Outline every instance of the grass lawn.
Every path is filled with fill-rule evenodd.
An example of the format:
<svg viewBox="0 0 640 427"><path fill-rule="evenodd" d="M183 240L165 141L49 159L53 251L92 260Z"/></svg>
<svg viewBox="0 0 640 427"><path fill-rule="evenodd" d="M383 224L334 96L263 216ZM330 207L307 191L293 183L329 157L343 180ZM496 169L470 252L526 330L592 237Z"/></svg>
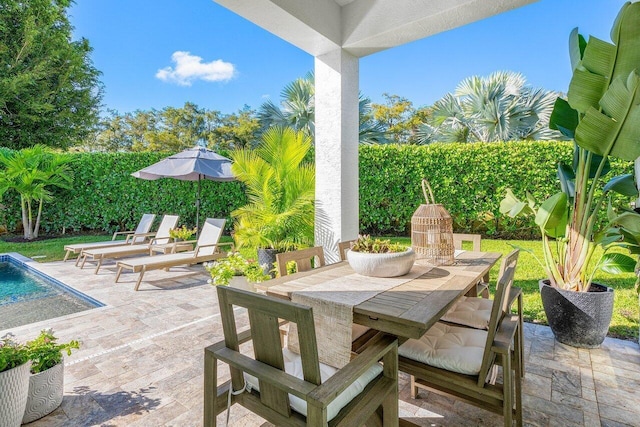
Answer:
<svg viewBox="0 0 640 427"><path fill-rule="evenodd" d="M608 285L615 289L615 300L614 313L610 328L609 335L615 337L637 340L638 334L639 305L637 296L633 288L635 281L633 274L626 274L613 276L600 272L596 276L596 282ZM524 292L524 312L525 320L530 322L547 323L538 290L538 280L545 277L542 268L530 253L521 252L516 275L516 285L522 288ZM64 256L64 245L75 243L109 240L111 236L78 236L45 240L29 243L11 243L0 240L0 253L11 252L18 252L28 257L34 257L41 262L46 262L62 260ZM510 241L482 239L482 251L499 252L506 254L513 249L509 244L533 250L537 257L542 258L541 246L539 241ZM410 238L393 238L394 241L406 244L410 243ZM491 278L495 280L500 266L496 265L492 271ZM255 257L255 252L242 251L245 256ZM221 241L231 241L231 237L223 236Z"/></svg>

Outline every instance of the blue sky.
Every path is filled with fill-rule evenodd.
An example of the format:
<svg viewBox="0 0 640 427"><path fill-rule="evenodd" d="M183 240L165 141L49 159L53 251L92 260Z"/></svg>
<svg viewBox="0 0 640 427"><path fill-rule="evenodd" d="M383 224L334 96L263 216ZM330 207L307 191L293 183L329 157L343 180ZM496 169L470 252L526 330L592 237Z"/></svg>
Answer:
<svg viewBox="0 0 640 427"><path fill-rule="evenodd" d="M170 106L179 107L188 101L208 109L231 113L247 105L257 109L266 98L278 100L281 89L288 83L313 69L313 57L209 0L78 0L69 11L75 38L86 37L94 49L92 56L95 66L103 73L102 80L105 85L104 106L122 113ZM566 40L571 29L578 25L581 33L609 40L609 30L624 0L542 0L530 5L444 33L360 59L360 90L375 102L382 102L383 92L407 97L416 106L430 105L446 93L451 92L462 79L472 75L487 75L500 69L523 73L531 86L566 92L571 75ZM197 78L188 76L195 70Z"/></svg>

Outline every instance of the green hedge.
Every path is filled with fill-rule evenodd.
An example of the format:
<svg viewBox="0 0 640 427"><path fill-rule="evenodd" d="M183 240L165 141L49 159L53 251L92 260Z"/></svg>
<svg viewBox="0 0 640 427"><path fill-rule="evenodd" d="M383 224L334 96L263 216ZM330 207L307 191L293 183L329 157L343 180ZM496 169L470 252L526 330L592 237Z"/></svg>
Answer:
<svg viewBox="0 0 640 427"><path fill-rule="evenodd" d="M523 198L527 190L540 202L559 191L555 167L560 160L570 163L574 146L568 142L527 142L519 141L502 143L436 144L425 146L388 145L362 147L360 151L360 222L362 231L378 235L409 235L411 216L420 203L424 203L420 182L423 177L430 181L437 203L442 203L452 215L455 231L477 232L494 237L509 238L534 238L540 236L532 218L512 219L499 214L499 204L505 194L506 188L512 188L516 196ZM631 172L632 166L627 162L613 161L611 175Z"/></svg>
<svg viewBox="0 0 640 427"><path fill-rule="evenodd" d="M434 144L426 146L391 145L364 146L360 147L360 222L362 231L378 235L409 235L412 212L424 201L420 185L421 177L430 181L436 197L451 213L456 231L472 231L503 238L528 238L537 236L537 228L531 219L512 220L499 214L499 204L508 186L520 197L528 190L538 201L558 191L555 166L559 160L571 161L572 144L561 142L510 142L485 144ZM196 183L167 179L148 181L133 178L129 174L165 157L168 153L81 153L73 155L74 189L55 191L55 202L45 204L42 228L43 232L60 233L64 230L100 230L109 231L133 227L144 212L180 214L182 223L194 225ZM201 217L228 217L227 229L231 229L230 212L247 202L242 185L236 182L225 183L202 181ZM0 216L0 224L6 223L10 231L19 227L20 217L19 201L14 192L4 195L4 221ZM626 162L613 162L613 174L631 172L632 165Z"/></svg>
<svg viewBox="0 0 640 427"><path fill-rule="evenodd" d="M172 179L162 179L154 181L148 181L132 177L131 173L154 163L167 156L170 153L81 153L73 155L74 160L72 164L74 182L72 190L58 190L54 191L55 201L44 204L42 228L43 232L60 233L64 231L97 230L108 231L134 228L143 213L157 213L159 218L163 213L180 214L180 224L195 225L195 206L197 183ZM231 229L230 212L247 202L242 185L237 182L216 182L205 180L202 183L201 218L211 217L228 218L228 229ZM20 226L20 211L19 200L16 193L7 193L2 202L6 207L4 213L9 230L13 230Z"/></svg>

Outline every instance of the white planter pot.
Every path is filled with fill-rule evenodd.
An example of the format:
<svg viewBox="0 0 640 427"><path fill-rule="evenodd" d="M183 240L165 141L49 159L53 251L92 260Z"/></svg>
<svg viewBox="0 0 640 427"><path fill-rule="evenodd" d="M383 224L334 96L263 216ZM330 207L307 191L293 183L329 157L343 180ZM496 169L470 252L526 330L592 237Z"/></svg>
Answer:
<svg viewBox="0 0 640 427"><path fill-rule="evenodd" d="M21 423L27 401L27 397L29 384L30 369L31 363L27 363L6 371L0 372L0 426L7 427L18 427Z"/></svg>
<svg viewBox="0 0 640 427"><path fill-rule="evenodd" d="M62 362L47 370L30 376L28 383L28 397L25 411L21 423L25 424L46 416L60 406L63 400L64 382L64 363Z"/></svg>
<svg viewBox="0 0 640 427"><path fill-rule="evenodd" d="M405 275L411 270L415 260L415 252L409 247L405 252L395 253L367 253L357 252L350 250L347 253L347 258L350 265L356 273L367 276L380 277L393 277Z"/></svg>
<svg viewBox="0 0 640 427"><path fill-rule="evenodd" d="M255 287L255 283L249 282L245 276L234 276L231 280L228 286L238 289L254 292L256 291Z"/></svg>

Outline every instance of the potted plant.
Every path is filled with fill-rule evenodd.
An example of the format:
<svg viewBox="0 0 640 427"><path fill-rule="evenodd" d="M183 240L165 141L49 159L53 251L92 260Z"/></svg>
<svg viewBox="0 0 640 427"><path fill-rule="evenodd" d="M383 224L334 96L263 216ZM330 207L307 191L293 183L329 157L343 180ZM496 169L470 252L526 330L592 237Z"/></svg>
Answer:
<svg viewBox="0 0 640 427"><path fill-rule="evenodd" d="M368 235L359 235L358 237L347 253L347 259L350 265L358 274L377 277L393 277L405 275L411 270L415 260L415 253L412 248L399 244L392 244L389 240L373 239Z"/></svg>
<svg viewBox="0 0 640 427"><path fill-rule="evenodd" d="M32 363L30 371L32 375L28 378L28 397L22 420L23 425L43 417L57 408L63 400L64 382L64 374L63 351L70 355L72 349L79 349L79 342L75 340L59 345L52 329L42 330L39 336L32 341L27 342L28 356Z"/></svg>
<svg viewBox="0 0 640 427"><path fill-rule="evenodd" d="M538 205L529 194L526 201L518 200L509 189L500 206L500 211L512 217L528 213L535 213L535 222L541 229L544 258L542 263L548 278L541 286L541 296L548 322L558 341L580 347L596 347L601 344L607 333L613 309L613 289L592 282L595 272L599 269L613 273L633 270L634 260L626 255L609 251L616 246L623 246L628 237L640 237L640 225L635 214L630 212L616 213L609 202L607 221L598 216L612 191L627 197L637 197L638 193L632 174L617 176L605 182L605 177L609 171L609 156L632 162L640 155L640 76L636 70L640 70L640 50L636 48L640 42L640 3L627 3L622 7L611 33L613 44L591 37L588 42L574 29L570 37L570 55L574 72L566 99L557 98L550 121L550 127L558 130L576 142L572 166L560 163L557 170L561 191ZM597 245L603 248L602 255L595 259Z"/></svg>
<svg viewBox="0 0 640 427"><path fill-rule="evenodd" d="M221 285L225 286L229 285L243 289L254 291L255 289L253 285L271 279L270 275L264 273L263 267L254 260L245 258L238 252L232 252L225 258L212 262L204 264L205 269L210 273L211 277L209 283L215 285Z"/></svg>
<svg viewBox="0 0 640 427"><path fill-rule="evenodd" d="M27 347L16 342L12 334L7 334L0 341L0 425L9 427L20 426L27 401L27 397L29 384L29 369L30 365Z"/></svg>
<svg viewBox="0 0 640 427"><path fill-rule="evenodd" d="M174 242L185 241L189 240L196 232L196 229L188 229L184 224L182 227L169 230L169 235L173 240Z"/></svg>
<svg viewBox="0 0 640 427"><path fill-rule="evenodd" d="M271 127L263 135L260 145L252 150L237 150L232 153L233 164L232 171L238 180L244 183L249 200L248 204L233 211L231 215L235 218L234 235L238 249L246 246L257 248L259 264L265 266L265 273L270 273L276 254L299 246L305 247L313 245L314 233L315 169L313 164L307 160L312 144L310 137L302 132L297 132L289 128Z"/></svg>

